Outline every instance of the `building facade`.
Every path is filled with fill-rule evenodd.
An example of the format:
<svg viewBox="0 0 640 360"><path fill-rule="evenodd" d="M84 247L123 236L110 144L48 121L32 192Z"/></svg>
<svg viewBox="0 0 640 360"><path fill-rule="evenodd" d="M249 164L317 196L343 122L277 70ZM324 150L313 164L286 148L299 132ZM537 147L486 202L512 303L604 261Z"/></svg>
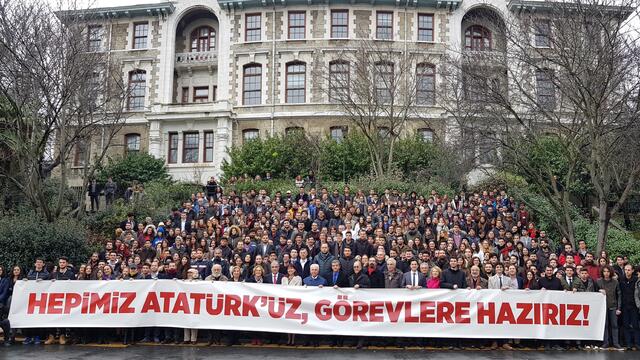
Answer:
<svg viewBox="0 0 640 360"><path fill-rule="evenodd" d="M117 58L122 70L122 78L131 88L127 105L127 123L116 138L108 155L117 156L131 152L144 151L165 160L170 174L178 180L201 182L212 176L219 176L229 147L251 139L301 129L314 136L331 136L338 140L351 130L349 121L323 89L325 79L316 71L333 62L341 50L353 46L355 40L364 38L393 44L423 54L431 70L421 86L427 100L419 106L420 118L406 126L407 135L417 133L427 141L438 135L445 139L453 133L453 126L435 102L438 58L451 46L472 51L493 51L502 46L493 35L492 23L476 21L483 13L492 14L491 19L509 17L517 7L529 6L526 2L510 3L503 0L418 0L408 1L380 0L281 0L178 0L153 4L93 9L91 20L87 22L87 42L90 50L108 53ZM99 143L98 139L76 150L73 165L79 168ZM425 126L424 118L431 119L429 127Z"/></svg>

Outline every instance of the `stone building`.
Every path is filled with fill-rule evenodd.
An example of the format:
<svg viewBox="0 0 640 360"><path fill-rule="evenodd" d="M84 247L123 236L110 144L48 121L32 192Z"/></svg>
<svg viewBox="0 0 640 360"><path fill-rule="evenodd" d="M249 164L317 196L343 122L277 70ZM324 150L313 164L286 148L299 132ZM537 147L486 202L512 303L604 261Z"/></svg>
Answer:
<svg viewBox="0 0 640 360"><path fill-rule="evenodd" d="M492 33L494 24L476 21L484 14L492 14L491 19L508 17L517 8L535 2L520 0L405 0L280 0L178 0L142 5L91 9L91 20L86 22L89 50L110 53L121 63L122 76L131 89L127 106L127 123L115 140L109 156L123 155L128 152L144 151L165 160L170 174L177 179L202 182L212 175L218 176L228 147L255 138L301 128L311 134L339 139L353 129L337 105L330 102L326 93L321 90L323 79L314 71L329 64L340 50L352 46L355 39L363 38L393 43L424 55L433 69L424 83L425 90L435 96L438 57L451 45L472 51L494 51L501 46ZM438 135L445 139L451 134L452 125L432 100L419 105L420 117L432 119L428 128L423 120L417 119L407 125L406 133L417 133L427 141ZM98 139L77 149L73 164L78 168L99 144Z"/></svg>

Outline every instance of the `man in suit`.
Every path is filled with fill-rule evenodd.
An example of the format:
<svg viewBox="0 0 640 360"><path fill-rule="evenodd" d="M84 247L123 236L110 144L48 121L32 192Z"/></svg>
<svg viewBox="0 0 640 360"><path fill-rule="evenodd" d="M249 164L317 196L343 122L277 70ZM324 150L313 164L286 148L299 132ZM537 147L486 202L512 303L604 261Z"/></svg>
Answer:
<svg viewBox="0 0 640 360"><path fill-rule="evenodd" d="M467 279L467 284L469 289L474 289L478 290L483 289L488 289L488 281L481 276L480 275L480 268L474 264L470 269L470 275Z"/></svg>
<svg viewBox="0 0 640 360"><path fill-rule="evenodd" d="M120 223L120 229L124 230L122 231L126 230L126 226L128 222L131 226L131 229L137 229L137 224L134 218L134 214L130 212L130 213L127 214L127 219L125 220Z"/></svg>
<svg viewBox="0 0 640 360"><path fill-rule="evenodd" d="M409 289L416 289L426 287L426 279L423 274L418 271L418 263L416 259L410 261L410 270L403 275L402 283L402 287L405 287Z"/></svg>
<svg viewBox="0 0 640 360"><path fill-rule="evenodd" d="M579 280L575 275L575 271L573 267L569 266L565 268L565 274L560 280L564 290L568 291L572 291Z"/></svg>
<svg viewBox="0 0 640 360"><path fill-rule="evenodd" d="M278 285L282 283L282 279L284 276L279 270L280 265L277 261L273 261L270 266L271 270L271 273L267 276L265 278L265 283Z"/></svg>
<svg viewBox="0 0 640 360"><path fill-rule="evenodd" d="M188 220L187 214L186 212L182 212L180 218L180 222L177 224L181 231L186 233L189 234L191 233L191 221Z"/></svg>
<svg viewBox="0 0 640 360"><path fill-rule="evenodd" d="M504 267L501 263L497 263L495 267L496 274L490 277L488 281L488 289L497 289L506 290L510 289L512 284L512 280L508 277L504 275Z"/></svg>
<svg viewBox="0 0 640 360"><path fill-rule="evenodd" d="M269 244L269 235L265 233L261 236L261 242L257 247L257 254L261 255L264 258L268 258L271 253L271 252L276 250L274 246L275 245Z"/></svg>
<svg viewBox="0 0 640 360"><path fill-rule="evenodd" d="M340 260L334 259L331 263L331 271L328 277L326 277L328 287L329 286L333 286L334 288L343 287L349 287L349 280L347 276L341 269Z"/></svg>

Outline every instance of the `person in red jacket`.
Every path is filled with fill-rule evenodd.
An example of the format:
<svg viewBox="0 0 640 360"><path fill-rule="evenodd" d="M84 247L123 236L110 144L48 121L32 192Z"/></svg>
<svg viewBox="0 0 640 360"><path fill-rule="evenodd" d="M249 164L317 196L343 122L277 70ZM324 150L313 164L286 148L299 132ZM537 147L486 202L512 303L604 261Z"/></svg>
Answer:
<svg viewBox="0 0 640 360"><path fill-rule="evenodd" d="M594 259L594 255L592 252L588 252L583 262L582 263L584 268L586 268L589 274L589 275L594 281L600 278L600 269L598 265L595 261Z"/></svg>
<svg viewBox="0 0 640 360"><path fill-rule="evenodd" d="M574 264L580 264L581 259L579 255L573 250L573 246L569 243L568 243L564 245L564 250L560 255L558 261L561 266L564 266L566 263L566 258L569 257L573 257L574 261Z"/></svg>

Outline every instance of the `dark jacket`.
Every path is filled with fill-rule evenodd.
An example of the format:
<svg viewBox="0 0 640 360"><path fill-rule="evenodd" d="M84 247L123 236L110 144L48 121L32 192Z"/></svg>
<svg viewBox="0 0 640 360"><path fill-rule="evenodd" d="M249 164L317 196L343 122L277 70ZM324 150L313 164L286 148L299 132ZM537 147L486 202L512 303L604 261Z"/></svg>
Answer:
<svg viewBox="0 0 640 360"><path fill-rule="evenodd" d="M40 271L38 271L34 268L35 269L30 270L27 276L28 281L29 280L48 280L50 279L50 275L48 271L44 268Z"/></svg>
<svg viewBox="0 0 640 360"><path fill-rule="evenodd" d="M339 287L348 287L350 286L349 279L345 272L343 271L339 271L336 281L334 283L334 273L332 272L329 273L328 276L323 276L327 281L327 286L333 286L335 285Z"/></svg>
<svg viewBox="0 0 640 360"><path fill-rule="evenodd" d="M74 273L70 268L66 268L66 271L63 273L59 271L53 272L51 276L51 279L58 280L75 280L76 278Z"/></svg>
<svg viewBox="0 0 640 360"><path fill-rule="evenodd" d="M301 277L301 278L305 279L306 277L310 276L310 266L313 262L309 259L308 258L303 268L302 264L299 261L299 260L294 263L294 265L296 268L296 270Z"/></svg>
<svg viewBox="0 0 640 360"><path fill-rule="evenodd" d="M368 276L362 271L361 271L357 274L351 274L349 278L349 283L351 287L353 287L358 284L360 288L369 288L370 286L370 281Z"/></svg>
<svg viewBox="0 0 640 360"><path fill-rule="evenodd" d="M466 274L465 272L459 269L456 270L448 269L443 272L441 280L441 288L446 288L453 289L455 284L460 289L467 287Z"/></svg>
<svg viewBox="0 0 640 360"><path fill-rule="evenodd" d="M385 288L385 280L383 272L380 271L376 269L371 272L370 273L369 268L366 268L362 270L365 272L369 278L370 282L370 287L373 288Z"/></svg>
<svg viewBox="0 0 640 360"><path fill-rule="evenodd" d="M623 276L618 279L620 291L622 296L622 307L625 309L633 309L633 311L636 311L635 296L635 289L637 281L637 278L634 273L630 280L625 277L627 276Z"/></svg>
<svg viewBox="0 0 640 360"><path fill-rule="evenodd" d="M622 299L621 292L618 281L612 278L608 281L601 278L596 281L597 288L600 290L604 289L606 293L606 301L607 309L612 310L621 310L622 306Z"/></svg>
<svg viewBox="0 0 640 360"><path fill-rule="evenodd" d="M369 244L368 240L362 240L358 239L355 244L355 256L360 255L360 256L365 255L370 256L372 252L372 248L371 244Z"/></svg>
<svg viewBox="0 0 640 360"><path fill-rule="evenodd" d="M594 281L589 277L586 282L584 282L579 278L578 277L578 281L573 284L573 288L578 292L597 292L596 287Z"/></svg>
<svg viewBox="0 0 640 360"><path fill-rule="evenodd" d="M388 269L384 274L385 286L383 287L388 288L398 288L402 287L403 275L403 273L397 269L393 272L389 272Z"/></svg>
<svg viewBox="0 0 640 360"><path fill-rule="evenodd" d="M331 266L331 262L335 259L333 255L329 252L326 254L324 254L320 252L314 259L314 263L319 265L319 275L327 279L327 277L332 271Z"/></svg>
<svg viewBox="0 0 640 360"><path fill-rule="evenodd" d="M564 289L560 280L554 274L551 278L547 278L546 276L539 278L538 282L540 289L553 290L560 291L564 290Z"/></svg>
<svg viewBox="0 0 640 360"><path fill-rule="evenodd" d="M4 305L6 304L9 297L9 284L11 280L10 278L5 276L0 278L0 305Z"/></svg>
<svg viewBox="0 0 640 360"><path fill-rule="evenodd" d="M353 265L355 261L354 257L352 256L348 258L347 258L343 256L343 257L340 258L341 270L348 276L350 276L353 272Z"/></svg>

